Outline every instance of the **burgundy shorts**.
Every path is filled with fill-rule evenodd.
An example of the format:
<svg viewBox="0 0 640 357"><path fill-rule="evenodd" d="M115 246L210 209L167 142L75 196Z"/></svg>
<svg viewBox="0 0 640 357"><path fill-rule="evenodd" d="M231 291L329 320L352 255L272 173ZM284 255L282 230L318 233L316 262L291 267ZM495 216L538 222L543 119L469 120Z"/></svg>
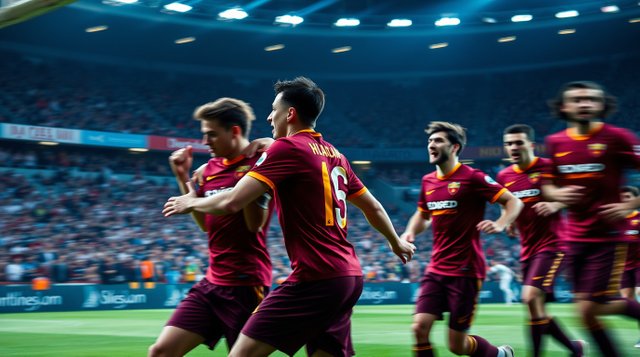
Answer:
<svg viewBox="0 0 640 357"><path fill-rule="evenodd" d="M604 303L617 297L619 291L621 278L627 249L627 243L595 243L567 242L567 262L568 270L574 285L574 292L588 294L588 300L600 303Z"/></svg>
<svg viewBox="0 0 640 357"><path fill-rule="evenodd" d="M198 334L205 339L204 343L212 350L223 335L225 337L229 348L234 344L243 326L268 291L268 287L240 286L223 286L213 284L206 279L202 279L190 289L187 295L176 309L166 325L180 328Z"/></svg>
<svg viewBox="0 0 640 357"><path fill-rule="evenodd" d="M532 257L522 262L523 285L532 286L542 290L547 294L547 298L553 296L553 291L554 281L562 266L565 254L561 252L545 251L533 255Z"/></svg>
<svg viewBox="0 0 640 357"><path fill-rule="evenodd" d="M478 302L478 296L482 282L480 279L476 278L446 276L434 273L427 273L422 279L420 289L420 293L416 305L416 313L426 313L438 316L441 320L444 312L450 311L449 323L449 327L454 330L463 332L469 329L473 320L476 306Z"/></svg>
<svg viewBox="0 0 640 357"><path fill-rule="evenodd" d="M266 299L262 302L243 328L242 333L252 338L270 345L290 356L294 355L303 345L307 345L307 354L311 355L318 350L326 351L334 356L351 356L355 354L351 339L351 320L352 310L361 295L363 287L363 278L359 276L349 276L316 281L293 283L284 283L272 291Z"/></svg>
<svg viewBox="0 0 640 357"><path fill-rule="evenodd" d="M621 284L620 289L640 287L640 268L632 268L634 269L625 270L622 275Z"/></svg>

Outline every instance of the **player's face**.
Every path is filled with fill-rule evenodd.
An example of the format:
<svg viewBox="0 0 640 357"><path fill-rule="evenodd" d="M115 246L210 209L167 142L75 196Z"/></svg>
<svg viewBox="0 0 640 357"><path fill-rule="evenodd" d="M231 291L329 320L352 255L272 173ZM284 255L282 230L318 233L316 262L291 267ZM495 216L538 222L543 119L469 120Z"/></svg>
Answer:
<svg viewBox="0 0 640 357"><path fill-rule="evenodd" d="M287 136L287 118L289 114L289 110L290 106L285 103L282 99L283 93L278 93L274 100L272 104L272 110L267 119L267 120L272 127L272 132L274 140L275 139Z"/></svg>
<svg viewBox="0 0 640 357"><path fill-rule="evenodd" d="M528 138L526 134L522 133L513 133L504 135L503 139L505 152L510 159L512 163L519 165L525 164L529 164L533 156L533 143Z"/></svg>
<svg viewBox="0 0 640 357"><path fill-rule="evenodd" d="M233 153L235 143L233 131L233 128L227 129L220 125L217 120L209 121L201 120L201 131L203 134L202 143L210 148L210 152L211 156L220 157L227 157Z"/></svg>
<svg viewBox="0 0 640 357"><path fill-rule="evenodd" d="M620 198L622 202L626 202L634 199L636 197L630 192L624 192L620 193Z"/></svg>
<svg viewBox="0 0 640 357"><path fill-rule="evenodd" d="M450 142L445 132L436 132L429 137L428 142L429 162L432 164L438 165L447 161L454 155L453 152L456 146Z"/></svg>
<svg viewBox="0 0 640 357"><path fill-rule="evenodd" d="M592 120L600 118L604 109L604 94L602 90L594 89L570 89L564 93L562 106L560 108L563 113L566 114L569 120L576 121L582 123L587 123Z"/></svg>

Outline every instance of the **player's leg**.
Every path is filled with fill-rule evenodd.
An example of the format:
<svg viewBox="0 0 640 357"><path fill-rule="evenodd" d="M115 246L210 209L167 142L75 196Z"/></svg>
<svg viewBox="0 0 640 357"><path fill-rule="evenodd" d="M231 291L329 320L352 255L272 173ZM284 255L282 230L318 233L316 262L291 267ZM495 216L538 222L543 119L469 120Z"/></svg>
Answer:
<svg viewBox="0 0 640 357"><path fill-rule="evenodd" d="M584 347L586 347L586 342L582 341L571 341L564 332L555 318L548 315L545 304L548 298L553 298L553 284L565 256L564 253L558 252L547 251L538 253L523 263L523 271L524 277L522 295L523 304L526 304L530 315L530 329L531 347L533 351L533 356L539 356L543 350L543 338L545 334L549 334L555 339L563 345L576 356L582 356Z"/></svg>
<svg viewBox="0 0 640 357"><path fill-rule="evenodd" d="M204 279L192 287L186 297L179 304L154 344L149 347L148 356L182 356L203 342L211 349L215 346L223 334L221 323L215 312L214 304L216 292L213 284Z"/></svg>
<svg viewBox="0 0 640 357"><path fill-rule="evenodd" d="M598 318L599 315L636 313L640 316L640 307L628 305L626 300L615 300L615 296L618 292L626 250L626 244L582 243L569 243L569 249L574 251L572 269L576 303L581 320L598 346L602 355L614 357L619 355L617 349L608 334L605 327ZM630 311L626 311L629 306Z"/></svg>
<svg viewBox="0 0 640 357"><path fill-rule="evenodd" d="M151 357L176 357L183 356L200 344L204 342L204 338L198 334L173 326L165 326L154 344L149 347L148 356Z"/></svg>
<svg viewBox="0 0 640 357"><path fill-rule="evenodd" d="M476 335L468 335L467 333L474 318L475 308L478 302L478 297L482 282L478 278L448 277L447 281L447 298L450 308L449 327L448 342L450 351L457 355L464 355L488 357L500 356L501 357L513 357L513 352L510 346L506 346L496 347L483 338Z"/></svg>
<svg viewBox="0 0 640 357"><path fill-rule="evenodd" d="M267 356L274 352L277 349L275 347L268 344L252 338L245 335L241 333L229 353L228 357L260 357Z"/></svg>
<svg viewBox="0 0 640 357"><path fill-rule="evenodd" d="M443 312L448 310L448 304L445 291L446 277L428 272L423 278L421 282L420 291L416 304L416 308L412 325L412 330L414 337L415 345L413 346L414 356L419 357L427 357L434 356L433 347L430 340L430 332L436 320L441 320Z"/></svg>

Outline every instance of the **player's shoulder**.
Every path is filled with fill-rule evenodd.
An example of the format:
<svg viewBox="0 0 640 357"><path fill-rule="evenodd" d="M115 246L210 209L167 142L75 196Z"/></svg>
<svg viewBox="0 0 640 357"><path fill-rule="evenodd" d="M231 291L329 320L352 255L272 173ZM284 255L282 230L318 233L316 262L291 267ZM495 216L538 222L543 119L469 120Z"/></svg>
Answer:
<svg viewBox="0 0 640 357"><path fill-rule="evenodd" d="M535 165L536 168L545 167L552 165L553 161L549 158L543 157L538 157L538 159Z"/></svg>
<svg viewBox="0 0 640 357"><path fill-rule="evenodd" d="M557 141L565 140L569 138L569 136L567 132L567 128L562 130L548 135L545 139L546 142L549 143Z"/></svg>

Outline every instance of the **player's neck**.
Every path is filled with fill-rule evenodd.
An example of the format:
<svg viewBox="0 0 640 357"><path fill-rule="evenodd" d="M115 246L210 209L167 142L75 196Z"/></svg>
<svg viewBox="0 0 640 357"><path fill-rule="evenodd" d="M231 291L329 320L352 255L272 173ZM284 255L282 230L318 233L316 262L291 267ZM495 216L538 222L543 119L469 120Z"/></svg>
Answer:
<svg viewBox="0 0 640 357"><path fill-rule="evenodd" d="M570 127L574 129L577 134L582 135L587 135L591 133L596 130L604 124L604 123L598 120L594 120L596 121L580 122L571 122Z"/></svg>
<svg viewBox="0 0 640 357"><path fill-rule="evenodd" d="M308 130L312 130L313 132L313 128L311 127L299 125L290 125L289 127L288 125L287 136L291 136L296 134L301 131Z"/></svg>
<svg viewBox="0 0 640 357"><path fill-rule="evenodd" d="M452 158L442 163L436 165L437 169L437 172L438 176L446 176L451 173L458 164L458 158L456 157L452 157Z"/></svg>
<svg viewBox="0 0 640 357"><path fill-rule="evenodd" d="M522 171L524 171L528 169L531 165L535 159L535 155L529 155L529 157L524 159L522 162L518 163L516 163L516 166Z"/></svg>
<svg viewBox="0 0 640 357"><path fill-rule="evenodd" d="M232 161L242 155L242 153L247 147L250 143L247 138L244 138L240 139L238 144L235 148L229 155L225 156L225 160Z"/></svg>

